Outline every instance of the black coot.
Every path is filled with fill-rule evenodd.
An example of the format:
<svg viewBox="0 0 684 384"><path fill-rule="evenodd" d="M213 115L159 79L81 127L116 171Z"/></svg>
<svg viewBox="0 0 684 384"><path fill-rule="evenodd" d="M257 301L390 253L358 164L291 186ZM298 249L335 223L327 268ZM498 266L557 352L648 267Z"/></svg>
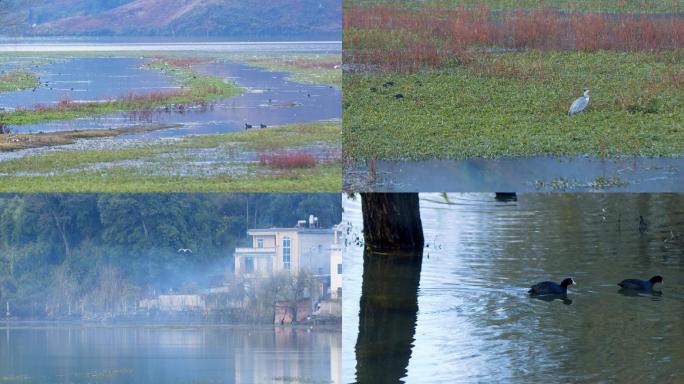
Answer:
<svg viewBox="0 0 684 384"><path fill-rule="evenodd" d="M646 281L638 279L626 279L617 284L624 289L639 290L652 290L653 286L657 283L663 283L663 278L658 275L653 277Z"/></svg>
<svg viewBox="0 0 684 384"><path fill-rule="evenodd" d="M547 281L536 284L532 286L528 292L532 295L560 294L567 294L567 290L570 285L576 284L572 278L565 278L560 284L560 285L553 282Z"/></svg>

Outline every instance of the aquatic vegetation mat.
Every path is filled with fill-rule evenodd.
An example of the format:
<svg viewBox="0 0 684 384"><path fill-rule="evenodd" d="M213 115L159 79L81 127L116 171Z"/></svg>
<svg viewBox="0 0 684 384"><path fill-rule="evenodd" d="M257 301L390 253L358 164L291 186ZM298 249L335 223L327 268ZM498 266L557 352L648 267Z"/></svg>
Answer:
<svg viewBox="0 0 684 384"><path fill-rule="evenodd" d="M545 4L509 9L515 2L497 1L458 1L409 3L352 1L347 3L344 16L344 78L343 113L344 119L343 146L349 158L416 159L553 155L630 156L667 156L684 154L684 19L674 4L664 10L674 12L662 15L629 13L634 2L623 2L622 12L612 13L562 9L566 2L550 1ZM568 118L565 112L586 86L591 90L589 106L583 113ZM596 1L596 10L606 3Z"/></svg>
<svg viewBox="0 0 684 384"><path fill-rule="evenodd" d="M73 145L59 146L52 150L10 159L1 163L0 190L17 192L82 191L100 192L115 191L161 192L172 191L341 191L342 169L340 158L340 123L333 121L291 125L229 134L188 136L180 139L151 141L98 139L82 140Z"/></svg>

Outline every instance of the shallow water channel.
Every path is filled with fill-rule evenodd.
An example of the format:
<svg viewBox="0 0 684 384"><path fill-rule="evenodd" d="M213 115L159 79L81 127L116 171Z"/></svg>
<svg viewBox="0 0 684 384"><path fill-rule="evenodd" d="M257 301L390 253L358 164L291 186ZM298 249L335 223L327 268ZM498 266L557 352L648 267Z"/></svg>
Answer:
<svg viewBox="0 0 684 384"><path fill-rule="evenodd" d="M195 66L196 70L234 82L245 89L245 94L213 102L207 108L189 108L182 111L162 108L142 113L130 112L114 113L100 116L26 125L11 126L12 131L19 133L64 131L90 129L103 129L164 124L183 124L177 128L132 135L121 135L119 139L153 137L176 137L192 134L223 133L244 130L246 123L258 127L262 124L270 126L339 118L341 114L341 92L338 88L325 85L303 84L287 80L287 74L250 67L225 61ZM49 83L37 88L35 92L31 89L0 94L0 105L10 109L19 106L30 106L36 103L54 104L62 97L67 96L74 100L93 101L124 95L131 91L140 94L177 87L172 79L166 78L153 70L140 69L145 59L122 57L101 57L97 58L70 58L65 61L46 65L40 80Z"/></svg>
<svg viewBox="0 0 684 384"><path fill-rule="evenodd" d="M600 158L584 156L566 157L544 156L494 159L477 158L458 160L391 161L380 160L349 167L345 174L345 190L355 190L393 192L430 192L453 191L469 192L490 191L546 192L573 191L652 192L684 192L684 157L666 157L650 158L644 157Z"/></svg>
<svg viewBox="0 0 684 384"><path fill-rule="evenodd" d="M684 196L663 194L532 194L520 194L514 200L497 200L494 194L421 194L421 211L426 247L411 258L365 253L358 240L362 229L360 198L344 200L344 221L348 222L348 243L345 255L345 293L343 305L343 381L428 383L477 382L684 382L684 245ZM528 297L527 288L545 279L558 282L572 276L578 284L570 288L567 300L544 301ZM664 284L652 292L622 292L616 284L626 278L647 279L656 274L664 276ZM644 217L646 228L639 229L639 215Z"/></svg>

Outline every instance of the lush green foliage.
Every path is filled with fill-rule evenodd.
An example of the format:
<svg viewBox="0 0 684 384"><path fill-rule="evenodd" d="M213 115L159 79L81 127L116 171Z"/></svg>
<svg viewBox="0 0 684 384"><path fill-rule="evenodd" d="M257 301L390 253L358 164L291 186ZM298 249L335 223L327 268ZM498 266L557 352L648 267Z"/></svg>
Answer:
<svg viewBox="0 0 684 384"><path fill-rule="evenodd" d="M235 246L246 245L246 227L292 226L298 220L313 214L318 216L322 226L328 227L341 220L340 194L279 194L46 194L0 195L0 304L10 299L15 316L45 316L47 307L50 313L66 313L68 304L74 309L83 305L87 311L111 311L113 301L146 293L208 286L213 275L221 275L232 268L232 251ZM178 248L192 249L193 253L179 253Z"/></svg>

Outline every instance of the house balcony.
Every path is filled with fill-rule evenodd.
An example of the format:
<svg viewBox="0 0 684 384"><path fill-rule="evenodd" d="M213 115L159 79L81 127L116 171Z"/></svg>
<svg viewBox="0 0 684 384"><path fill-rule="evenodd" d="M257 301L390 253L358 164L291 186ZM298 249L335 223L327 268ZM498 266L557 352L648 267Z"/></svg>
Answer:
<svg viewBox="0 0 684 384"><path fill-rule="evenodd" d="M263 255L272 254L276 253L276 249L275 247L267 248L253 248L249 247L251 248L236 248L235 250L235 254L237 255L246 254L250 254Z"/></svg>

